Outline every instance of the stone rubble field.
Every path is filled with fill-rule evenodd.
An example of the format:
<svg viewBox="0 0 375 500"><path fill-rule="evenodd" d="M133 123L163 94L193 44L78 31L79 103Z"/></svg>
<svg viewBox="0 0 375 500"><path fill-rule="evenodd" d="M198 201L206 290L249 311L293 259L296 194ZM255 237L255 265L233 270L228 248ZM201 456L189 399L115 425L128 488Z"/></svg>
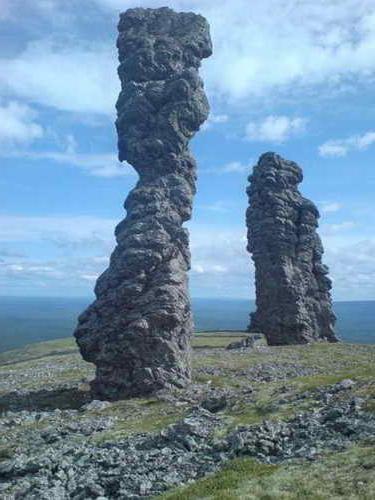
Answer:
<svg viewBox="0 0 375 500"><path fill-rule="evenodd" d="M188 389L163 392L149 398L137 398L114 402L91 400L88 385L93 376L93 366L82 361L71 339L35 344L23 349L0 354L0 499L100 499L163 498L167 499L304 498L373 498L375 493L374 471L375 465L375 382L374 371L375 345L319 344L300 346L270 347L260 344L252 348L229 350L224 348L235 336L195 336L193 355L194 382Z"/></svg>

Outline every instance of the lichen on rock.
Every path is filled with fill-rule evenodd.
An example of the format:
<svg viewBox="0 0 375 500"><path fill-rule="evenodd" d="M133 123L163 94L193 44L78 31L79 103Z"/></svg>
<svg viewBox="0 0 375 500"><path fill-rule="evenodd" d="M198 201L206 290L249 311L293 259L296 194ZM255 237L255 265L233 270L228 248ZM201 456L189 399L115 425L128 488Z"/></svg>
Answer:
<svg viewBox="0 0 375 500"><path fill-rule="evenodd" d="M250 184L247 190L249 201L246 217L248 232L248 250L252 255L255 266L257 312L251 314L250 331L261 332L265 334L269 343L274 345L306 343L313 341L323 340L334 342L338 340L334 330L335 316L332 310L331 289L331 281L328 275L328 267L322 263L323 248L321 240L317 232L319 213L314 203L302 196L298 190L298 185L303 179L302 169L295 163L284 159L274 153L267 153L262 155L249 178Z"/></svg>
<svg viewBox="0 0 375 500"><path fill-rule="evenodd" d="M130 163L139 174L139 181L125 201L127 216L117 227L115 232L117 245L111 256L109 268L98 278L95 288L96 300L80 317L75 336L84 359L96 364L96 377L91 387L100 397L110 399L148 394L169 386L183 386L190 380L190 340L193 328L187 273L190 267L188 233L183 225L191 216L196 177L196 163L189 150L188 143L208 116L209 106L198 71L202 59L211 55L212 49L208 24L202 16L191 13L177 13L167 7L158 9L130 9L120 15L118 45L120 63L118 71L121 82L121 91L116 105L119 159Z"/></svg>

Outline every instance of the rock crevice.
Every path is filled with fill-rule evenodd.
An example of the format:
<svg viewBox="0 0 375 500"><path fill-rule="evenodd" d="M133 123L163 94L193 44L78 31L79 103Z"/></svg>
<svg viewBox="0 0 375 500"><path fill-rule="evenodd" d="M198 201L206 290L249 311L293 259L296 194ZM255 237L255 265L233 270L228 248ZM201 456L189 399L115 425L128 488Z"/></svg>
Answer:
<svg viewBox="0 0 375 500"><path fill-rule="evenodd" d="M251 315L249 330L253 332L261 332L265 334L269 343L275 345L305 343L318 340L337 341L334 326L336 318L332 310L331 289L331 281L328 276L328 267L322 263L323 248L321 240L317 232L319 213L314 203L302 196L298 190L298 185L303 179L302 169L295 163L284 159L273 152L262 155L249 178L250 184L247 190L249 205L246 215L246 220L248 231L248 250L252 255L255 266L256 294L256 312Z"/></svg>
<svg viewBox="0 0 375 500"><path fill-rule="evenodd" d="M190 267L189 238L183 223L190 219L196 179L196 163L189 150L189 141L208 117L209 107L198 72L201 60L211 55L212 49L208 24L202 16L191 13L177 13L168 8L152 9L128 9L120 17L118 43L120 65L118 71L121 82L121 91L116 105L119 159L130 163L139 174L139 181L125 201L126 217L115 229L117 245L111 256L109 268L98 278L95 288L96 300L80 317L75 334L83 359L96 364L96 376L92 388L101 397L109 399L147 394L172 385L183 386L190 380L190 339L193 329L187 273Z"/></svg>

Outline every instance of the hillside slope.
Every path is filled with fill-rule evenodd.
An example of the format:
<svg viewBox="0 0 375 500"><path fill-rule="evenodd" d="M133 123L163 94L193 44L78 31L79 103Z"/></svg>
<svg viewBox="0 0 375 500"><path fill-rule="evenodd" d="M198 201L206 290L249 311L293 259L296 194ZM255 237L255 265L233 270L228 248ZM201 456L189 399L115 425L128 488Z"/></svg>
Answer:
<svg viewBox="0 0 375 500"><path fill-rule="evenodd" d="M34 345L0 354L0 498L76 499L99 498L149 498L161 496L166 499L337 498L375 498L375 439L375 346L341 344L333 345L321 344L285 347L270 347L260 345L254 349L228 351L223 347L243 334L223 333L219 335L198 335L194 340L194 382L188 390L160 394L156 397L134 399L112 403L91 401L87 383L93 376L93 366L82 361L72 339L63 339Z"/></svg>

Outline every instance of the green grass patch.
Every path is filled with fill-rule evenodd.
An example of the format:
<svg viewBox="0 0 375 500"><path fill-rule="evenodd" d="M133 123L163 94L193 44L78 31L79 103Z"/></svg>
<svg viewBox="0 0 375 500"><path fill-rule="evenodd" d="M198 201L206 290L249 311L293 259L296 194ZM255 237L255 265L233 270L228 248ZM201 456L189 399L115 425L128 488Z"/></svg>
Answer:
<svg viewBox="0 0 375 500"><path fill-rule="evenodd" d="M7 460L12 458L14 454L14 450L12 447L3 445L0 445L0 462Z"/></svg>
<svg viewBox="0 0 375 500"><path fill-rule="evenodd" d="M60 339L29 344L21 348L7 351L0 353L0 366L5 366L22 362L35 360L51 356L61 356L61 355L78 353L78 349L74 337L69 337ZM197 332L192 339L192 346L199 348L205 347L210 348L225 348L231 342L243 339L247 336L245 332L205 332L203 333Z"/></svg>
<svg viewBox="0 0 375 500"><path fill-rule="evenodd" d="M355 381L366 381L375 377L375 366L366 365L360 366L353 370L344 371L343 369L328 375L318 375L298 377L292 380L299 385L300 389L307 390L312 390L317 388L335 384L340 382L345 379L351 379Z"/></svg>
<svg viewBox="0 0 375 500"><path fill-rule="evenodd" d="M0 353L0 366L4 366L21 362L34 360L51 356L56 356L64 354L71 354L79 351L78 350L74 338L66 338L43 342L30 344L18 349L7 351Z"/></svg>
<svg viewBox="0 0 375 500"><path fill-rule="evenodd" d="M192 348L208 348L206 349L215 348L226 348L230 343L240 341L247 337L246 335L238 336L240 335L234 336L235 335L230 336L219 334L215 335L197 335L193 338L192 343Z"/></svg>
<svg viewBox="0 0 375 500"><path fill-rule="evenodd" d="M199 373L201 374L193 374L193 380L195 383L204 384L210 383L211 387L224 389L227 388L240 388L242 385L240 378L231 377L230 375L213 375L205 374Z"/></svg>
<svg viewBox="0 0 375 500"><path fill-rule="evenodd" d="M96 434L92 439L97 443L110 442L117 441L133 434L151 432L156 432L179 420L184 415L184 409L176 406L170 403L151 398L147 399L137 398L121 401L111 404L111 406L99 412L92 411L91 414L106 415L115 417L116 421L113 427L109 430Z"/></svg>
<svg viewBox="0 0 375 500"><path fill-rule="evenodd" d="M230 462L222 468L219 472L208 477L201 479L189 486L179 488L158 498L165 500L191 500L200 499L227 500L234 500L240 498L234 494L233 490L237 489L246 477L250 477L263 478L268 477L276 472L278 467L274 465L261 464L253 459L246 458L244 459L236 459Z"/></svg>
<svg viewBox="0 0 375 500"><path fill-rule="evenodd" d="M293 413L292 411L278 405L271 401L262 401L251 404L241 404L233 411L227 414L231 417L232 426L257 424L265 420L283 419L290 417Z"/></svg>
<svg viewBox="0 0 375 500"><path fill-rule="evenodd" d="M362 445L353 447L344 452L328 454L315 462L298 461L292 462L285 462L276 466L263 464L251 459L238 459L229 463L218 472L208 477L201 479L190 485L175 489L158 497L161 500L233 500L237 499L246 500L311 500L344 499L372 500L375 496L375 447Z"/></svg>

